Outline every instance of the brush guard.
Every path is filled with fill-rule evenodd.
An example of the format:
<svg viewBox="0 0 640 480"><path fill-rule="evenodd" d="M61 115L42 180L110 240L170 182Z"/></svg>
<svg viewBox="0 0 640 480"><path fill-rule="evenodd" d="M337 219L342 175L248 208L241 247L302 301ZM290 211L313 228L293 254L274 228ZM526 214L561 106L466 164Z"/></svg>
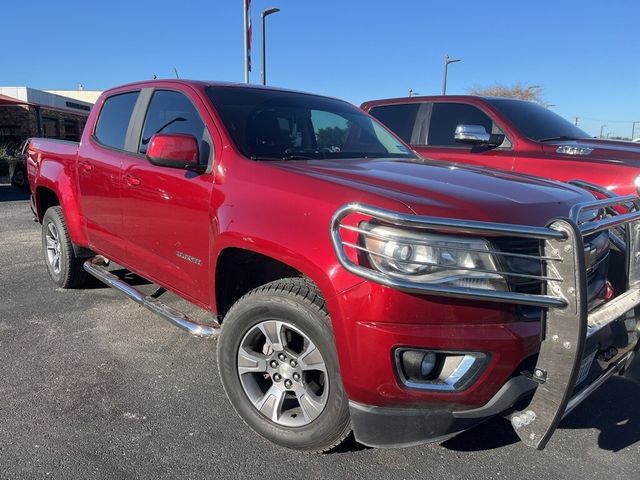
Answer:
<svg viewBox="0 0 640 480"><path fill-rule="evenodd" d="M337 210L332 219L330 231L335 252L341 265L350 272L372 281L407 292L542 307L544 311L539 355L532 377L539 384L528 406L510 417L516 432L526 445L539 449L544 448L562 419L566 415L613 375L623 371L630 362L638 345L632 343L618 352L598 378L576 393L576 385L592 362L594 357L584 359L586 341L603 328L631 312L638 328L637 307L640 303L640 199L635 196L615 196L607 192L609 198L574 205L567 218L554 219L545 228L402 214L356 203L348 204ZM373 219L387 225L409 228L414 231L462 234L487 237L504 236L543 240L543 255L517 255L542 262L545 267L544 276L530 276L544 282L546 287L541 294L489 290L415 282L386 275L357 260L362 253L376 254L365 247L358 239L370 232L358 226L360 221ZM626 291L592 311L588 312L584 236L608 231L610 243L626 254ZM517 254L491 250L494 255L512 256ZM496 271L497 274L512 275L514 273Z"/></svg>

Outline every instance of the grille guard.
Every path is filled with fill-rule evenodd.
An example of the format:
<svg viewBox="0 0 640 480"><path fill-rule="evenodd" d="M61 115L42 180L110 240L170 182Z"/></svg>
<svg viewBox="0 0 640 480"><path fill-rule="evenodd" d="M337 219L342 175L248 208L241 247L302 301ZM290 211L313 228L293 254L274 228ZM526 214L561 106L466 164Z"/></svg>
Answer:
<svg viewBox="0 0 640 480"><path fill-rule="evenodd" d="M631 359L635 345L628 346L595 381L573 396L587 339L601 329L635 308L637 323L640 297L640 198L633 195L621 197L606 191L608 198L577 204L572 208L568 217L554 219L545 227L537 227L410 215L395 212L357 203L350 203L339 208L332 218L330 232L335 252L340 263L347 270L366 279L406 292L543 307L545 312L540 350L533 376L539 384L530 403L525 410L512 415L511 422L516 432L526 445L540 449L544 448L562 418L612 375L624 369ZM342 224L350 215L357 215L364 219L374 219L385 224L418 230L489 237L504 236L544 240L544 252L541 256L521 255L543 263L546 267L545 294L533 294L505 291L498 291L414 282L390 276L357 263L350 258L345 248L351 249L352 257L367 249L357 243L343 240L342 231L349 231L353 234L362 235L367 233L357 226ZM611 243L626 253L627 279L627 290L590 313L587 308L587 286L583 236L608 230ZM607 212L606 217L578 223L586 212ZM624 227L625 239L610 229ZM511 255L515 254L492 251L497 255ZM624 213L617 213L615 206L624 209Z"/></svg>

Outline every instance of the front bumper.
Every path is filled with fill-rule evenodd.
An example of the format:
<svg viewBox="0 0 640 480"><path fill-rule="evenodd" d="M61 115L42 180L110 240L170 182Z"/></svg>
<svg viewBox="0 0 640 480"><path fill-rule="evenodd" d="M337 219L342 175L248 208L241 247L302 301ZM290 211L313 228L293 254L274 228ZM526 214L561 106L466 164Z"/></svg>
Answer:
<svg viewBox="0 0 640 480"><path fill-rule="evenodd" d="M511 419L513 427L525 444L539 449L543 449L562 418L612 375L624 370L638 344L638 322L635 313L640 302L640 199L628 195L575 205L568 218L555 219L545 227L530 227L405 215L356 204L348 205L337 211L332 223L331 233L338 259L346 269L371 281L412 294L431 295L519 305L529 305L544 308L536 366L532 369L533 397L524 411L514 413ZM416 230L453 232L457 234L533 238L543 241L544 251L537 259L545 263L545 291L541 294L486 290L420 283L392 278L361 264L358 259L364 249L353 234L363 234L361 229L342 222L352 214L359 219L370 217L384 223ZM501 400L493 397L482 407L476 407L472 416L465 410L456 411L455 401L448 406L446 399L425 409L374 407L351 402L355 435L365 444L391 446L409 445L448 436L465 429L494 414L496 406L511 408L511 393L508 387ZM614 248L626 252L626 291L593 311L588 312L584 236L608 230ZM627 330L627 341L614 351L600 352L597 339L625 319L630 326ZM577 388L597 356L607 356L596 362L602 370L595 378L587 375L587 383ZM585 212L607 211L610 215L579 223ZM623 207L626 213L618 214L617 207ZM342 238L343 230L348 237L346 241ZM624 230L624 237L620 238L620 229Z"/></svg>
<svg viewBox="0 0 640 480"><path fill-rule="evenodd" d="M451 408L442 403L436 407L406 408L373 406L351 401L350 409L354 434L359 442L370 447L389 448L408 447L431 442L440 442L477 425L494 416L512 413L515 405L529 403L540 383L527 373L518 373L506 381L498 391L484 405L474 408L466 408L462 406ZM626 331L631 319L635 324L635 319L627 318L608 325L587 339L585 360L590 362L588 371L583 372L582 382L575 387L573 394L564 412L563 418L611 377L624 372L632 360L638 347L637 338L633 333ZM611 348L615 344L616 354L605 361L604 356ZM515 415L527 415L528 409Z"/></svg>
<svg viewBox="0 0 640 480"><path fill-rule="evenodd" d="M457 412L444 408L425 409L421 408L402 408L376 407L350 402L349 406L354 434L357 441L367 446L382 448L393 448L408 447L430 442L438 442L443 441L486 420L507 410L519 401L532 395L537 385L536 382L524 376L519 376L509 380L503 387L485 406L471 410Z"/></svg>

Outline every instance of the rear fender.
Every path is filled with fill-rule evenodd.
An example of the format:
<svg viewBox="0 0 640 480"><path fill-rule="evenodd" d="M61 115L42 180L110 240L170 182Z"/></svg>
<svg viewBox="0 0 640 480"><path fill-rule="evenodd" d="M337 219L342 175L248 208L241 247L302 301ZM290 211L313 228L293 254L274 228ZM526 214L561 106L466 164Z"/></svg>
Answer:
<svg viewBox="0 0 640 480"><path fill-rule="evenodd" d="M44 158L41 161L34 191L38 219L42 221L47 205L42 202L42 194L45 189L52 191L57 197L63 212L69 234L73 243L79 246L88 246L86 232L79 205L79 195L76 182L74 180L75 166L69 163L65 164Z"/></svg>

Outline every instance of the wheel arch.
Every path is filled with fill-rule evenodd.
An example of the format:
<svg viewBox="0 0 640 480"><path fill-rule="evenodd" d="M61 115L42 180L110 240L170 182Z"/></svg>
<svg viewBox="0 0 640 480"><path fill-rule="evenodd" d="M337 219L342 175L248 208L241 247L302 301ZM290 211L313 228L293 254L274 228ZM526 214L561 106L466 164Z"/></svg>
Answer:
<svg viewBox="0 0 640 480"><path fill-rule="evenodd" d="M220 251L216 263L214 277L214 294L216 310L219 318L223 319L226 314L234 303L247 293L256 288L276 280L294 277L307 278L315 284L312 279L301 271L283 260L241 246L229 246Z"/></svg>

